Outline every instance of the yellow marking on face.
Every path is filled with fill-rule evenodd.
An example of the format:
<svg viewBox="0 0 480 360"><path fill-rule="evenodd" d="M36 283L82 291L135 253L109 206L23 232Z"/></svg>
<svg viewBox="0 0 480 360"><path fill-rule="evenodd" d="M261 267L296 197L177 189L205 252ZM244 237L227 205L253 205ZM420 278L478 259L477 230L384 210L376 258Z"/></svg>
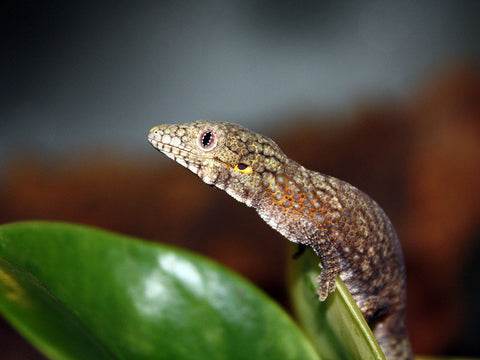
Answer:
<svg viewBox="0 0 480 360"><path fill-rule="evenodd" d="M251 166L247 166L246 168L242 169L239 168L237 164L234 168L234 170L236 170L243 173L251 173L253 170Z"/></svg>

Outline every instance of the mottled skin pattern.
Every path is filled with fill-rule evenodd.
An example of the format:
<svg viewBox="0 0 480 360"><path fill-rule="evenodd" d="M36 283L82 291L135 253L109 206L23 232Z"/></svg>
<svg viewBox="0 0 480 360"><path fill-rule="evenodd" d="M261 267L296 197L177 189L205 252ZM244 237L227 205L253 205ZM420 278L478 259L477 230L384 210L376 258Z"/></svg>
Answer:
<svg viewBox="0 0 480 360"><path fill-rule="evenodd" d="M405 326L405 306L406 302L405 271L401 249L392 225L385 213L371 198L353 186L341 180L309 170L287 157L272 140L237 125L201 120L193 123L174 125L161 125L150 129L148 140L155 148L195 173L206 183L224 190L237 200L255 208L261 217L271 226L292 242L310 246L320 258L322 270L317 280L319 285L318 292L320 301L325 300L329 293L334 291L336 275L340 275L372 329L387 359L411 359L412 356Z"/></svg>

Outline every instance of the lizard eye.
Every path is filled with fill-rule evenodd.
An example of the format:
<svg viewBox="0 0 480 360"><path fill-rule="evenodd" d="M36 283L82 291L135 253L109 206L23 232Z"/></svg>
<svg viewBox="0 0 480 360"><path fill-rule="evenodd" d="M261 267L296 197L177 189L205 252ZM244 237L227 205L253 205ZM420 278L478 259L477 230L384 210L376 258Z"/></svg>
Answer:
<svg viewBox="0 0 480 360"><path fill-rule="evenodd" d="M210 130L207 130L203 132L199 138L198 144L201 149L204 150L211 150L215 147L217 142L215 134Z"/></svg>
<svg viewBox="0 0 480 360"><path fill-rule="evenodd" d="M254 170L250 166L243 163L238 163L240 164L236 165L234 169L241 172L246 173L250 173Z"/></svg>

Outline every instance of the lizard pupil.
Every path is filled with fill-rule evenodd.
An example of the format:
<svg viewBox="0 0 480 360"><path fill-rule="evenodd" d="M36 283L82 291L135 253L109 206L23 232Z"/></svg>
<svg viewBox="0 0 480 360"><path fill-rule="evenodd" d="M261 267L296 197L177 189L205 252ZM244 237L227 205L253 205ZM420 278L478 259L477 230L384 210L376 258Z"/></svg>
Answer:
<svg viewBox="0 0 480 360"><path fill-rule="evenodd" d="M241 170L245 170L248 166L248 165L241 163L240 162L237 166L238 169Z"/></svg>
<svg viewBox="0 0 480 360"><path fill-rule="evenodd" d="M204 148L208 148L212 143L212 141L214 137L213 133L211 131L207 131L202 135L201 142L201 143Z"/></svg>

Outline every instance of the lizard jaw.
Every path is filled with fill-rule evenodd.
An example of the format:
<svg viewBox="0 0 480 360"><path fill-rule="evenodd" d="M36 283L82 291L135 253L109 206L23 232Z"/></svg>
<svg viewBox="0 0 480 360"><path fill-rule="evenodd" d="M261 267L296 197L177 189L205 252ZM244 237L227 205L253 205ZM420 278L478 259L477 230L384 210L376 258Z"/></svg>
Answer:
<svg viewBox="0 0 480 360"><path fill-rule="evenodd" d="M161 152L171 159L198 175L200 169L202 165L202 157L206 157L183 148L170 144L165 143L159 140L155 139L155 135L153 133L149 133L148 138L149 143L157 150Z"/></svg>

